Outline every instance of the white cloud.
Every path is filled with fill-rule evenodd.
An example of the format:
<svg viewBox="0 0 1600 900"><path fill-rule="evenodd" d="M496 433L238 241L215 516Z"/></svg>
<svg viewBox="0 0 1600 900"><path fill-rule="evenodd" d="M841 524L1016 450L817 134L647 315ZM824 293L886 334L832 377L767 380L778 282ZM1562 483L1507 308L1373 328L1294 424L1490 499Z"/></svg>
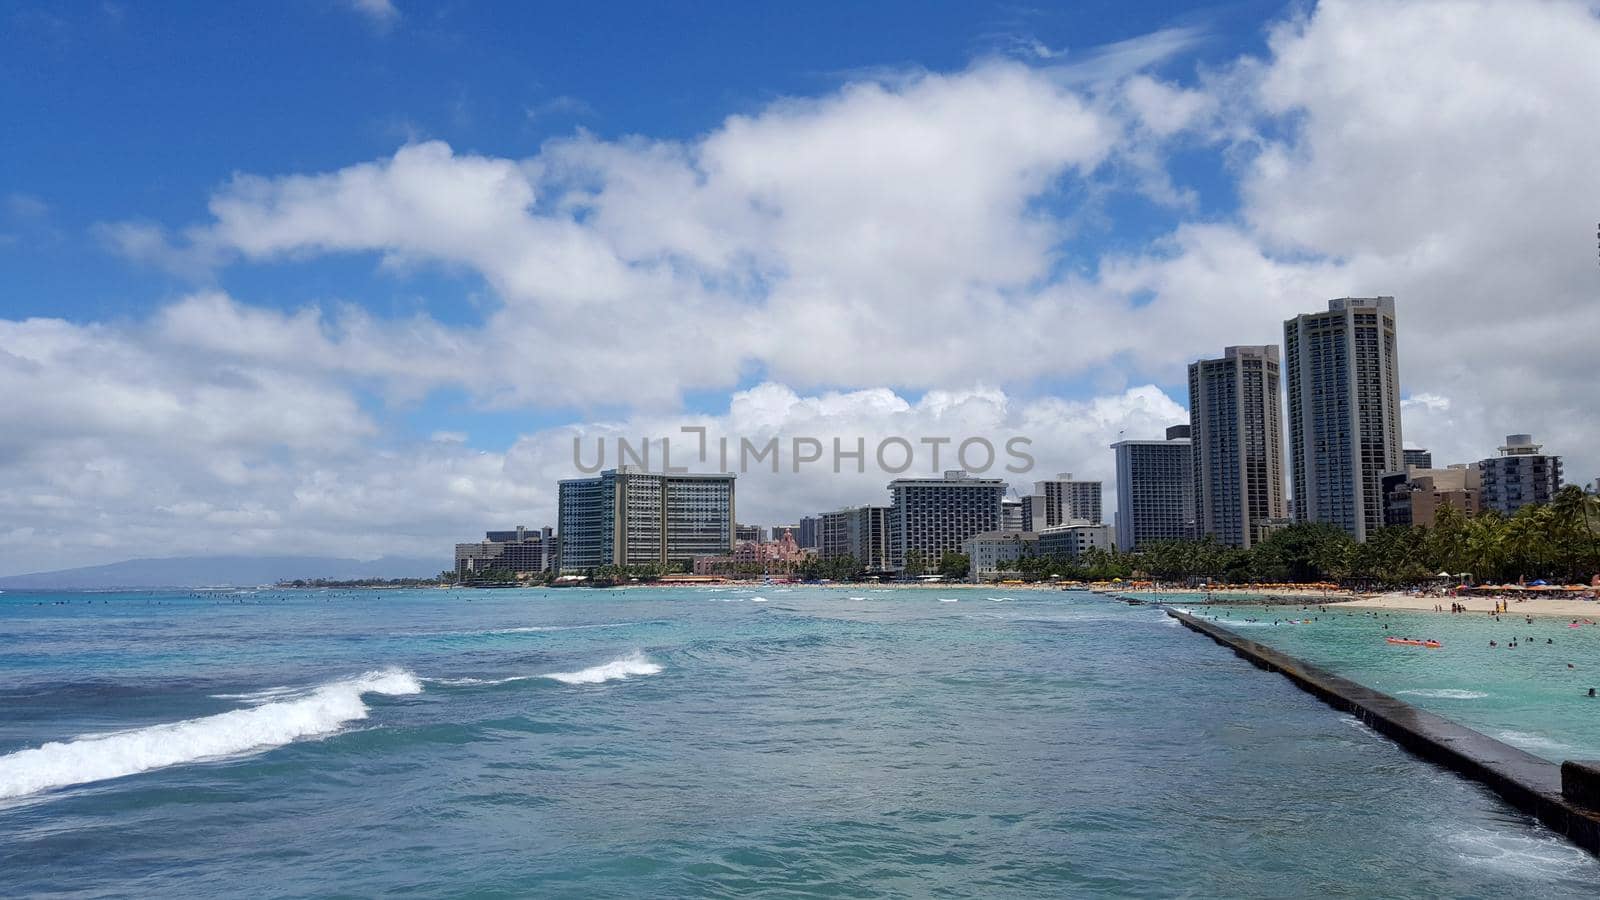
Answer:
<svg viewBox="0 0 1600 900"><path fill-rule="evenodd" d="M399 20L400 12L391 0L347 0L348 6L358 13L366 17L377 26L387 28Z"/></svg>
<svg viewBox="0 0 1600 900"><path fill-rule="evenodd" d="M228 302L207 294L184 302L151 325L81 326L57 320L0 321L0 346L22 350L0 352L0 392L17 400L0 409L0 574L147 556L199 553L298 553L370 557L387 554L447 557L451 544L493 526L554 524L556 480L576 475L572 438L678 438L675 458L686 461L694 446L679 426L702 424L714 439L780 440L786 454L797 436L875 447L885 436L940 437L1030 438L1040 473L1070 467L1106 477L1104 446L1121 430L1154 434L1183 415L1180 407L1151 386L1087 401L1020 400L994 389L932 391L914 402L884 388L805 395L772 382L732 395L724 411L687 417L641 411L617 420L528 432L504 453L470 449L463 433L440 431L426 440L407 441L380 434L339 372L311 367L297 373L248 361L255 347L237 348L235 363L218 367L214 348L163 321ZM796 476L786 457L782 474L753 470L739 481L741 517L772 522L851 503L882 502L889 475L873 470L836 476L827 466L807 466ZM313 316L301 314L266 320L241 319L272 350L274 328L313 330ZM952 467L923 455L916 471Z"/></svg>

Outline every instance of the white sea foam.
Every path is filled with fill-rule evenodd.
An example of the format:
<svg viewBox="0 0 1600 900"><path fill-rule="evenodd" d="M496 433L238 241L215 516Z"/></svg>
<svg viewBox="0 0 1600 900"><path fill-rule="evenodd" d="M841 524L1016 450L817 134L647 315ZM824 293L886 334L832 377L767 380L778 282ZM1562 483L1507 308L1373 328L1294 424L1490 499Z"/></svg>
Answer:
<svg viewBox="0 0 1600 900"><path fill-rule="evenodd" d="M497 685L530 680L541 676L525 675L493 679L487 679L471 677L447 678L425 678L424 681L445 686L474 686Z"/></svg>
<svg viewBox="0 0 1600 900"><path fill-rule="evenodd" d="M1498 733L1498 738L1527 750L1540 750L1561 751L1573 749L1568 745L1538 734L1511 730L1503 730Z"/></svg>
<svg viewBox="0 0 1600 900"><path fill-rule="evenodd" d="M288 697L307 694L315 688L273 687L253 692L213 694L211 698L216 699L244 702L255 705L276 701Z"/></svg>
<svg viewBox="0 0 1600 900"><path fill-rule="evenodd" d="M863 596L851 596L846 599L854 601L864 601L868 599Z"/></svg>
<svg viewBox="0 0 1600 900"><path fill-rule="evenodd" d="M959 602L959 598L946 598L942 597L937 599L939 602L952 603Z"/></svg>
<svg viewBox="0 0 1600 900"><path fill-rule="evenodd" d="M321 685L290 699L261 702L255 706L204 717L107 734L85 736L0 756L0 799L21 797L47 790L120 777L182 764L265 751L300 739L327 736L350 722L366 718L368 710L361 698L365 694L404 695L420 693L423 687L416 677L403 669L388 669Z"/></svg>
<svg viewBox="0 0 1600 900"><path fill-rule="evenodd" d="M596 684L614 680L625 679L630 676L653 675L662 672L662 667L640 654L636 654L592 667L572 672L550 673L542 676L568 684Z"/></svg>
<svg viewBox="0 0 1600 900"><path fill-rule="evenodd" d="M1422 689L1400 690L1396 694L1439 699L1474 700L1487 698L1490 694L1471 690L1442 688L1444 689Z"/></svg>
<svg viewBox="0 0 1600 900"><path fill-rule="evenodd" d="M750 602L761 603L769 602L767 598L761 596L758 596L750 598Z"/></svg>
<svg viewBox="0 0 1600 900"><path fill-rule="evenodd" d="M988 600L995 602L1001 602L1014 601L1015 598L1007 597L989 597Z"/></svg>
<svg viewBox="0 0 1600 900"><path fill-rule="evenodd" d="M1458 857L1465 862L1525 878L1549 878L1552 874L1575 876L1593 867L1593 860L1580 849L1552 836L1480 828L1447 832L1442 836L1457 852Z"/></svg>
<svg viewBox="0 0 1600 900"><path fill-rule="evenodd" d="M620 622L616 623L600 623L565 625L523 626L481 630L420 632L396 632L393 636L428 637L480 636L547 632L628 627L643 624L639 622Z"/></svg>

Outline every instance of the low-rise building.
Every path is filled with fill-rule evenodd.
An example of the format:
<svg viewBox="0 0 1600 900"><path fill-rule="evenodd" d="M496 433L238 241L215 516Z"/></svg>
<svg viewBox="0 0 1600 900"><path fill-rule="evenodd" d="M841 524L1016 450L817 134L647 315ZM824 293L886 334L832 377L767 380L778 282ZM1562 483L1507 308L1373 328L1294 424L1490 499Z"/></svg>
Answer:
<svg viewBox="0 0 1600 900"><path fill-rule="evenodd" d="M1467 516L1476 515L1481 509L1481 472L1477 466L1463 464L1441 469L1410 467L1401 472L1383 473L1382 484L1386 501L1384 524L1388 526L1409 526L1432 527L1441 508L1450 507Z"/></svg>
<svg viewBox="0 0 1600 900"><path fill-rule="evenodd" d="M459 543L455 545L455 570L458 576L469 579L473 574L491 570L507 571L517 574L533 574L549 571L556 566L556 543L553 530L548 526L538 530L530 530L521 525L513 530L488 531L484 541L472 543Z"/></svg>
<svg viewBox="0 0 1600 900"><path fill-rule="evenodd" d="M1016 569L1015 565L1001 565L1007 563L1015 563L1023 557L1035 555L1039 538L1038 534L1031 532L989 531L967 538L961 550L969 559L968 580L975 583L997 580L1008 570Z"/></svg>
<svg viewBox="0 0 1600 900"><path fill-rule="evenodd" d="M1115 533L1113 526L1105 524L1069 524L1044 529L1038 533L1037 551L1041 556L1052 557L1080 558L1091 549L1109 551L1114 547Z"/></svg>

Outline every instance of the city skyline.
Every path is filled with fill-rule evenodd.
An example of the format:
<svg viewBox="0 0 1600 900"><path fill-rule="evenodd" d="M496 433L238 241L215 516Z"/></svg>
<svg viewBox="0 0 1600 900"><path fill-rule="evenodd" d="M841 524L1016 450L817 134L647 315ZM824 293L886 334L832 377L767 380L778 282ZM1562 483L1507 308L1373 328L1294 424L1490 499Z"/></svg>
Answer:
<svg viewBox="0 0 1600 900"><path fill-rule="evenodd" d="M1280 343L1282 322L1337 297L1393 295L1403 307L1399 402L1405 440L1445 464L1483 459L1507 433L1536 433L1579 485L1600 476L1588 364L1600 322L1593 232L1600 173L1584 162L1600 123L1550 111L1600 106L1600 25L1581 3L1241 4L1182 17L1136 4L1111 21L1079 9L1026 13L990 4L924 12L898 43L874 38L911 9L891 4L867 14L878 32L838 11L705 11L683 41L650 51L664 12L613 29L600 47L592 11L426 10L404 2L193 14L182 23L142 7L11 6L0 42L0 99L35 126L0 149L0 428L0 575L176 553L434 553L496 522L553 523L574 437L635 439L693 425L747 437L1031 436L1037 475L1066 471L1106 486L1104 520L1115 515L1113 444L1187 422L1185 365L1228 346ZM883 477L872 473L790 478L742 475L740 515L762 523L879 500ZM298 79L277 78L274 61L300 59Z"/></svg>

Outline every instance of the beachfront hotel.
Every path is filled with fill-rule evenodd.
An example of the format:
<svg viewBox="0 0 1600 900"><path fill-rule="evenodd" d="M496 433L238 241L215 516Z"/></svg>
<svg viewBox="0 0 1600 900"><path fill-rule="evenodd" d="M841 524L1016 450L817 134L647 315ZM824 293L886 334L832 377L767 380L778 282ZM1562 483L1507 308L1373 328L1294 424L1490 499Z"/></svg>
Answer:
<svg viewBox="0 0 1600 900"><path fill-rule="evenodd" d="M1562 486L1562 457L1542 453L1542 445L1535 443L1531 434L1510 434L1499 450L1499 456L1484 459L1477 463L1482 483L1482 506L1508 516L1526 505L1550 503Z"/></svg>
<svg viewBox="0 0 1600 900"><path fill-rule="evenodd" d="M1359 542L1384 523L1385 498L1381 481L1383 473L1401 471L1403 463L1394 297L1331 299L1326 312L1303 314L1284 322L1284 359L1287 381L1290 470L1296 494L1295 520L1337 524Z"/></svg>
<svg viewBox="0 0 1600 900"><path fill-rule="evenodd" d="M855 559L863 570L871 572L885 571L890 568L890 529L891 507L879 505L864 505L823 513L818 520L818 556L824 559L850 557Z"/></svg>
<svg viewBox="0 0 1600 900"><path fill-rule="evenodd" d="M963 542L961 551L969 557L968 580L977 583L995 580L1002 577L1006 570L1003 565L1031 556L1077 559L1092 549L1107 550L1112 549L1113 531L1110 525L1079 523L1051 527L1041 531L989 531L974 535Z"/></svg>
<svg viewBox="0 0 1600 900"><path fill-rule="evenodd" d="M1189 425L1168 427L1165 440L1123 440L1112 444L1116 461L1117 512L1115 518L1116 544L1123 551L1134 551L1151 541L1193 538L1195 515L1193 460Z"/></svg>
<svg viewBox="0 0 1600 900"><path fill-rule="evenodd" d="M518 574L547 572L555 567L557 555L553 529L547 526L537 531L518 526L514 530L488 531L484 541L471 543L459 543L455 545L455 571L458 576L469 577L476 573L491 570L503 570Z"/></svg>
<svg viewBox="0 0 1600 900"><path fill-rule="evenodd" d="M591 478L561 480L558 492L558 524L561 572L579 572L605 565L692 564L694 557L731 555L735 544L734 474L655 474L624 465Z"/></svg>
<svg viewBox="0 0 1600 900"><path fill-rule="evenodd" d="M1070 473L1062 473L1053 478L1034 482L1033 493L1023 499L1022 516L1020 530L1036 531L1045 528L1074 523L1100 524L1103 520L1102 503L1102 485L1101 481L1075 480Z"/></svg>
<svg viewBox="0 0 1600 900"><path fill-rule="evenodd" d="M949 470L940 478L900 478L889 483L888 488L893 498L890 522L891 536L891 568L904 571L908 554L919 552L925 569L933 569L945 552L961 552L964 543L974 535L1001 530L1003 501L1007 487L1001 479L977 478L962 470ZM907 572L916 575L923 572Z"/></svg>
<svg viewBox="0 0 1600 900"><path fill-rule="evenodd" d="M1196 361L1189 366L1190 413L1196 537L1211 535L1224 544L1247 548L1258 542L1271 527L1286 516L1282 458L1282 429L1279 351L1275 345L1226 347L1221 358Z"/></svg>

